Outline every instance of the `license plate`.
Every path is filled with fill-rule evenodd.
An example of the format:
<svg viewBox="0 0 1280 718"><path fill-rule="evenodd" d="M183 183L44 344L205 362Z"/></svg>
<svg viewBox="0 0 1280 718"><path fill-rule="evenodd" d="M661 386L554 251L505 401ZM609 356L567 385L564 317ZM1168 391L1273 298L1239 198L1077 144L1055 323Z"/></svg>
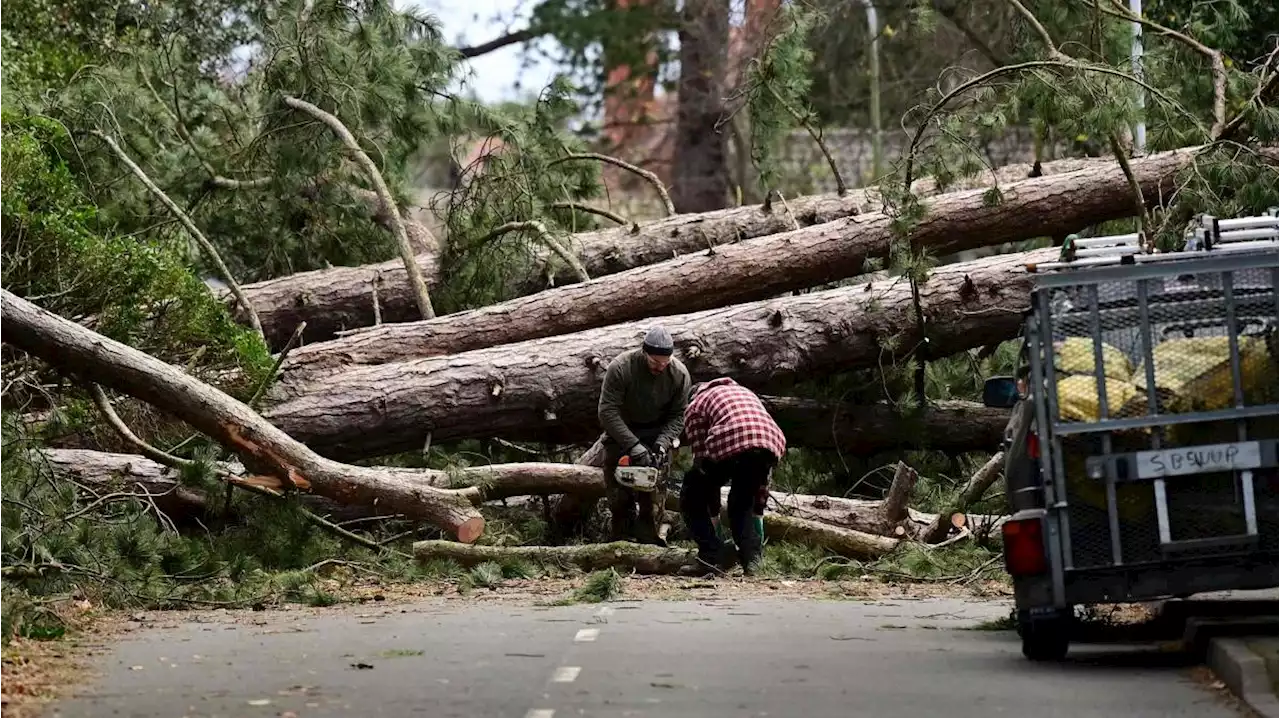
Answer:
<svg viewBox="0 0 1280 718"><path fill-rule="evenodd" d="M1227 471L1255 469L1261 467L1261 449L1258 441L1229 443L1141 452L1137 453L1137 472L1139 477L1144 479Z"/></svg>

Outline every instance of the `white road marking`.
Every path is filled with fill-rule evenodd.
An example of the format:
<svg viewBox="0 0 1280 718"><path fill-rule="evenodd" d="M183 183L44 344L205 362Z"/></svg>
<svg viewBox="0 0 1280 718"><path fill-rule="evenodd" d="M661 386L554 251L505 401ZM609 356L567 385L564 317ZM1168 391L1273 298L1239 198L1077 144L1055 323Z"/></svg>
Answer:
<svg viewBox="0 0 1280 718"><path fill-rule="evenodd" d="M581 667L573 666L563 666L556 669L552 677L552 681L558 683L571 683L577 678L581 671Z"/></svg>
<svg viewBox="0 0 1280 718"><path fill-rule="evenodd" d="M593 628L586 628L578 630L574 638L574 642L590 642L595 641L599 634L599 629Z"/></svg>
<svg viewBox="0 0 1280 718"><path fill-rule="evenodd" d="M526 713L525 718L553 718L555 711L554 709L531 709Z"/></svg>

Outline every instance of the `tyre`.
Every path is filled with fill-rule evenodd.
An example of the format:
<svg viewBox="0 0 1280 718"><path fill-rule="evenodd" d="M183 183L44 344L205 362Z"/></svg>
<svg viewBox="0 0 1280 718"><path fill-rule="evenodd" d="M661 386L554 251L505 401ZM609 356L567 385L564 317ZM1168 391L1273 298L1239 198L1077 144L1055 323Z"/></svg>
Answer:
<svg viewBox="0 0 1280 718"><path fill-rule="evenodd" d="M1062 617L1048 617L1032 619L1020 617L1018 622L1022 653L1029 660L1040 662L1061 661L1068 652L1070 640L1069 619Z"/></svg>

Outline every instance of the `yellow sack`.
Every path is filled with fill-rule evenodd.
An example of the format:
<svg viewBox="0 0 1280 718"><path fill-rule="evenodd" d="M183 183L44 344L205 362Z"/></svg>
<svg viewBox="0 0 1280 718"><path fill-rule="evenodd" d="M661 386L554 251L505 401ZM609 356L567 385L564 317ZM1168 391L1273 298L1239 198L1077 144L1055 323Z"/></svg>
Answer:
<svg viewBox="0 0 1280 718"><path fill-rule="evenodd" d="M1100 420L1100 410L1097 384L1094 376L1082 375L1061 377L1057 382L1059 415L1060 419L1065 421L1094 422ZM1109 417L1116 418L1131 415L1140 414L1145 410L1144 395L1139 392L1128 378L1115 378L1108 376L1105 381Z"/></svg>
<svg viewBox="0 0 1280 718"><path fill-rule="evenodd" d="M1152 351L1156 390L1164 399L1167 410L1180 413L1226 409L1234 405L1234 391L1232 387L1229 338L1221 336L1169 339L1157 345ZM1267 350L1265 341L1256 337L1240 336L1239 343L1242 388L1247 406L1276 400L1277 369ZM1133 380L1139 389L1148 390L1144 362L1134 371Z"/></svg>
<svg viewBox="0 0 1280 718"><path fill-rule="evenodd" d="M1093 377L1095 373L1094 347L1092 339L1079 337L1071 337L1055 344L1055 368L1058 373L1087 375ZM1127 380L1132 376L1132 362L1124 352L1103 341L1102 347L1103 373L1105 377ZM1109 404L1114 404L1109 398Z"/></svg>

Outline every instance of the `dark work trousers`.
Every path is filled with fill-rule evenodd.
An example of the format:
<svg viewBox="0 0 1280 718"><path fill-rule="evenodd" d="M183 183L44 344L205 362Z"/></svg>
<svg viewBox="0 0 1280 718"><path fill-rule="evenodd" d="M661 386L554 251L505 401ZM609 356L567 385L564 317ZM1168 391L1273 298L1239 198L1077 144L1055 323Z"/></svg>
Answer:
<svg viewBox="0 0 1280 718"><path fill-rule="evenodd" d="M712 517L719 514L721 489L727 482L730 486L728 509L731 533L738 550L739 561L745 570L759 558L763 539L752 519L753 514L762 514L764 506L761 499L767 489L770 473L778 460L766 449L749 449L719 462L704 461L701 470L690 471L684 478L680 501L682 516L699 549L699 558L714 565L720 548L720 543L712 523Z"/></svg>
<svg viewBox="0 0 1280 718"><path fill-rule="evenodd" d="M633 539L641 543L658 544L657 526L659 516L655 510L654 501L655 493L631 490L619 484L615 478L619 460L623 454L622 450L615 442L609 441L604 444L604 465L603 470L606 487L606 494L611 515L610 540L615 541Z"/></svg>

